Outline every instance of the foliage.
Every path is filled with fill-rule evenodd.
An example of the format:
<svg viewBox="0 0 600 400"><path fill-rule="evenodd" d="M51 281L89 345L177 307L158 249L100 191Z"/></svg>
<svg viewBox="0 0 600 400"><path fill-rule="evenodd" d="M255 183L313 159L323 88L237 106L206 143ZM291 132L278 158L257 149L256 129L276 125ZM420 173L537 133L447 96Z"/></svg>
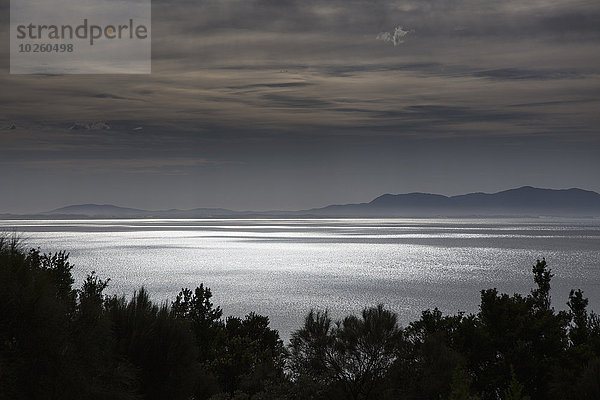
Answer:
<svg viewBox="0 0 600 400"><path fill-rule="evenodd" d="M195 290L183 289L172 304L156 305L143 287L130 298L103 295L109 283L91 271L80 288L75 290L68 253L41 254L38 249L25 250L15 237L0 237L0 399L164 399L454 399L567 399L600 398L600 316L587 309L588 301L581 290L571 290L567 303L568 311L554 311L550 300L552 273L545 260L537 261L532 270L535 287L528 295L498 293L496 289L483 290L478 314L444 315L437 309L423 311L421 318L402 329L397 324L397 315L381 305L365 308L359 316L350 315L334 322L327 311L311 310L298 330L292 333L289 347L284 346L277 331L270 328L268 317L251 312L243 318L223 316L223 310L212 303L212 292L201 283Z"/></svg>
<svg viewBox="0 0 600 400"><path fill-rule="evenodd" d="M312 310L307 317L303 328L293 334L291 342L290 358L291 368L295 375L296 380L305 381L311 379L324 385L330 385L330 389L323 389L316 393L333 393L337 390L341 390L347 398L357 399L370 398L384 379L388 370L396 358L396 353L400 344L401 332L397 324L397 316L380 305L364 309L360 317L349 316L333 325L327 313Z"/></svg>
<svg viewBox="0 0 600 400"><path fill-rule="evenodd" d="M134 373L127 364L111 356L112 339L109 324L91 303L92 284L99 284L99 289L104 283L89 276L81 292L72 288L73 280L67 252L43 255L36 248L26 252L16 238L0 237L0 398L13 399L67 399L84 398L99 399L106 398L123 399L136 398L134 384Z"/></svg>

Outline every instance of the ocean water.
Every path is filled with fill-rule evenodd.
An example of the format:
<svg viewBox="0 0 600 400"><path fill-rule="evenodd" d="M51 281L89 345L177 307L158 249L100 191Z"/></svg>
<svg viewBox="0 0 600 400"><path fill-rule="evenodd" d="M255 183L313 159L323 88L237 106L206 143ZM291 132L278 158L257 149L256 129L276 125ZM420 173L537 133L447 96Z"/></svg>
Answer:
<svg viewBox="0 0 600 400"><path fill-rule="evenodd" d="M555 276L552 281L552 298L555 309L565 309L570 288L581 288L590 301L590 308L600 312L600 220L540 219L290 219L120 220L0 220L0 231L16 232L32 247L40 247L43 252L69 251L77 286L91 270L110 280L107 294L129 295L143 285L157 302L172 301L182 287L196 288L201 282L212 289L214 305L221 305L225 315L243 316L252 311L269 316L272 324L286 340L292 331L300 327L304 317L311 308L326 309L336 318L359 312L363 307L382 303L396 312L402 325L419 318L421 311L438 306L444 313L477 312L481 289L496 287L502 292L527 294L534 285L531 270L536 259L545 257Z"/></svg>

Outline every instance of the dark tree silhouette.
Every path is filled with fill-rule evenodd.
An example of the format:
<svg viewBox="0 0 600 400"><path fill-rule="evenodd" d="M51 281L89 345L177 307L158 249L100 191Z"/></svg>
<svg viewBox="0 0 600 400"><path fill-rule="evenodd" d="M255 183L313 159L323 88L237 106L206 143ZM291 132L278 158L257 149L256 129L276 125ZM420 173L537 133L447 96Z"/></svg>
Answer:
<svg viewBox="0 0 600 400"><path fill-rule="evenodd" d="M472 399L490 400L589 399L600 398L600 317L587 309L588 301L580 290L571 290L567 304L569 312L553 310L550 295L552 274L545 260L537 261L532 271L536 287L527 295L499 293L496 289L483 290L478 314L443 315L438 309L428 310L402 330L397 323L397 315L381 306L367 307L359 316L349 315L334 323L327 312L309 311L301 328L294 332L286 350L277 332L269 327L269 318L251 312L243 318L223 316L222 309L211 302L212 291L202 284L193 291L183 288L172 305L156 305L142 287L131 299L104 296L109 281L90 273L79 289L74 289L68 253L41 254L36 248L26 252L15 238L0 237L0 400L9 399L223 399Z"/></svg>
<svg viewBox="0 0 600 400"><path fill-rule="evenodd" d="M397 324L397 316L379 304L378 306L364 309L360 317L349 316L333 325L326 312L322 313L313 311L306 318L304 327L293 334L290 348L292 368L298 379L310 377L317 380L323 385L339 385L349 399L371 399L376 386L382 382L389 368L395 360L401 337L401 332Z"/></svg>
<svg viewBox="0 0 600 400"><path fill-rule="evenodd" d="M196 361L197 351L195 340L187 322L176 319L166 305L158 306L151 302L147 292L142 288L134 294L130 301L123 298L112 297L106 301L106 307L112 326L116 341L117 354L130 360L139 371L141 389L145 399L187 399L192 391L198 366Z"/></svg>
<svg viewBox="0 0 600 400"><path fill-rule="evenodd" d="M538 309L542 311L549 310L551 302L550 291L550 282L552 277L554 276L548 268L545 259L541 259L543 261L537 260L532 270L534 274L534 281L539 287L533 290L532 291L532 296Z"/></svg>
<svg viewBox="0 0 600 400"><path fill-rule="evenodd" d="M588 335L588 316L587 311L588 299L583 297L583 292L580 290L571 290L569 294L569 300L567 304L570 310L570 315L573 325L570 330L569 335L571 342L574 346L582 345L587 341Z"/></svg>

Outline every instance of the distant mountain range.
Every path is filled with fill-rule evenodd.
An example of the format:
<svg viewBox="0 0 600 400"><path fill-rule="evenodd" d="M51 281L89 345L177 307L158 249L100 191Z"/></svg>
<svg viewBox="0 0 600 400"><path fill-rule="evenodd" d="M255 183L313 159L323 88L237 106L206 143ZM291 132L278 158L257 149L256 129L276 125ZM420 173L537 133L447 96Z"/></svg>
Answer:
<svg viewBox="0 0 600 400"><path fill-rule="evenodd" d="M277 217L295 218L306 217L457 217L526 216L573 216L577 217L600 216L600 193L575 188L561 190L543 189L526 186L491 194L483 193L473 193L455 196L447 196L427 193L385 194L367 203L332 205L321 208L296 211L236 211L219 208L199 208L188 210L173 209L153 211L107 205L88 204L74 205L32 215L21 215L1 214L0 218L184 218L232 218Z"/></svg>
<svg viewBox="0 0 600 400"><path fill-rule="evenodd" d="M99 218L196 218L227 217L237 215L236 211L218 208L199 208L188 210L183 210L175 209L152 211L132 208L126 208L113 205L81 204L83 205L73 205L60 208L51 211L40 213L40 215L57 216L81 216Z"/></svg>
<svg viewBox="0 0 600 400"><path fill-rule="evenodd" d="M600 216L600 193L575 188L562 190L543 189L527 186L491 194L483 193L472 193L463 195L451 196L424 193L392 194L384 194L367 203L340 205L334 205L307 211L317 215L340 216L361 216L370 217L385 216L394 217L413 216L417 217L436 216L565 216Z"/></svg>

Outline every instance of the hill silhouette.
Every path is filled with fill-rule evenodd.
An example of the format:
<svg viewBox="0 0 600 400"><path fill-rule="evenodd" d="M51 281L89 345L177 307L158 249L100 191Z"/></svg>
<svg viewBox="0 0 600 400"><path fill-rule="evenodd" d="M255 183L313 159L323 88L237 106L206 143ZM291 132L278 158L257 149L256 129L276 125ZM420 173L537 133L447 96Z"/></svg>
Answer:
<svg viewBox="0 0 600 400"><path fill-rule="evenodd" d="M344 217L481 217L558 216L571 217L600 216L600 193L577 188L565 189L544 189L527 186L493 193L474 193L452 196L427 193L385 194L365 203L334 205L298 211L237 211L221 208L197 208L186 210L173 209L165 210L149 210L121 207L109 204L88 204L72 205L36 214L24 215L2 214L0 218L182 218L261 218Z"/></svg>
<svg viewBox="0 0 600 400"><path fill-rule="evenodd" d="M141 209L121 207L109 204L83 204L79 205L72 205L41 213L42 216L76 216L98 218L205 218L237 215L236 211L219 208L197 208L189 210L181 210L175 209L154 211Z"/></svg>
<svg viewBox="0 0 600 400"><path fill-rule="evenodd" d="M463 195L452 196L424 193L392 194L385 194L367 203L340 205L334 205L306 211L316 215L339 216L378 216L383 217L406 216L539 216L582 216L586 215L595 216L600 215L600 193L574 188L561 190L536 188L529 186L525 186L491 194L485 193L471 193Z"/></svg>

